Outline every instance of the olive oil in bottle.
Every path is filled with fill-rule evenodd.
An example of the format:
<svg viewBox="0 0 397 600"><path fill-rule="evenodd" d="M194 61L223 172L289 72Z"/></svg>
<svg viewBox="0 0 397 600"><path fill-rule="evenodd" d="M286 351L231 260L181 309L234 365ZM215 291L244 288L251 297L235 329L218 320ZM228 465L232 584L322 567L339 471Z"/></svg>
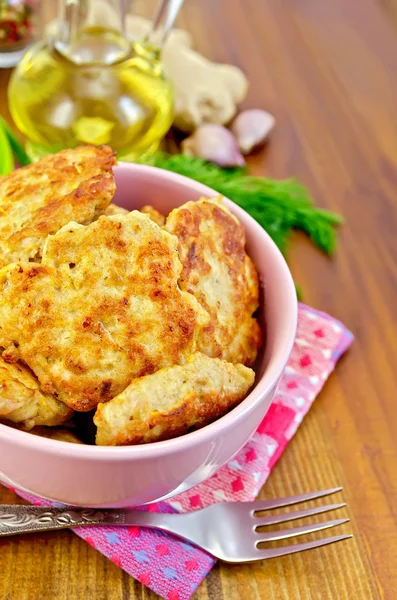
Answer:
<svg viewBox="0 0 397 600"><path fill-rule="evenodd" d="M15 123L28 140L27 149L32 158L37 158L44 153L52 152L82 144L108 144L118 152L118 157L132 160L141 155L154 152L171 125L173 116L173 97L172 86L165 73L160 58L160 49L149 41L131 42L123 35L123 1L109 0L113 9L118 11L119 28L87 23L87 9L85 0L63 0L61 14L55 39L37 44L26 54L12 75L9 87L9 100L10 110Z"/></svg>

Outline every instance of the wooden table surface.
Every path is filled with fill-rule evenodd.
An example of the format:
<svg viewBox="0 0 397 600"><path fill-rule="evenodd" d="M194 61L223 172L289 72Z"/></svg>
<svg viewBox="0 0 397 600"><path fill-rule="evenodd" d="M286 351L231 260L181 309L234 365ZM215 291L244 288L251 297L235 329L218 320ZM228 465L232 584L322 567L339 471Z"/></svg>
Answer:
<svg viewBox="0 0 397 600"><path fill-rule="evenodd" d="M276 115L277 126L268 149L250 161L256 172L276 177L297 176L309 187L318 204L343 214L347 222L340 235L340 246L335 258L330 260L314 249L303 236L297 236L289 257L294 276L303 287L306 302L346 322L357 338L349 354L343 358L263 489L261 497L274 497L343 484L350 523L337 532L355 532L352 540L313 551L263 563L241 566L216 566L194 596L195 600L310 600L368 600L374 598L397 599L397 340L395 304L397 288L397 6L394 0L187 0L180 22L194 34L197 47L212 59L233 62L245 70L251 82L246 106L266 108ZM157 597L69 531L12 538L0 543L0 599L5 600L139 600L152 600ZM1 72L0 112L7 116L5 88L9 73ZM13 494L0 487L0 503L19 501Z"/></svg>

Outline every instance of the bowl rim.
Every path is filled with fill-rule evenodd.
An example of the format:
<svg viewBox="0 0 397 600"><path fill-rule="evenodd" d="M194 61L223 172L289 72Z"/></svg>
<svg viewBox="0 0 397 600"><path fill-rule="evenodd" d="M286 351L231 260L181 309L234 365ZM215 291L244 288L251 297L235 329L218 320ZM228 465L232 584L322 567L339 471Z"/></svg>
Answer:
<svg viewBox="0 0 397 600"><path fill-rule="evenodd" d="M256 407L277 383L283 372L294 344L297 329L298 307L295 286L290 271L282 254L267 232L249 214L228 198L224 197L225 203L237 217L242 217L261 238L277 263L285 286L288 306L285 316L285 325L284 329L287 333L280 356L266 369L261 378L242 402L225 415L200 429L175 438L147 444L128 446L100 446L75 444L34 435L0 423L0 439L33 451L47 452L76 459L118 461L124 462L133 459L149 459L176 452L205 442L221 433ZM121 162L115 167L115 171L127 169L132 173L142 171L159 180L171 180L175 183L193 188L199 195L208 197L220 195L219 193L205 185L179 174L152 166Z"/></svg>

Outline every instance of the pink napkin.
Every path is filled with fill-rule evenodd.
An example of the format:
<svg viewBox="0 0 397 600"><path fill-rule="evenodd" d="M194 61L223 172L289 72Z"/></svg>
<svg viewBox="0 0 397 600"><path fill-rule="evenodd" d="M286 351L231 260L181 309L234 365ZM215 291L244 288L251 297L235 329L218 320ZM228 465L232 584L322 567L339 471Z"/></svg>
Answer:
<svg viewBox="0 0 397 600"><path fill-rule="evenodd" d="M352 342L352 335L341 323L326 315L301 304L299 308L298 331L293 351L269 411L254 435L236 456L207 481L173 499L142 508L146 510L165 512L181 512L192 511L216 502L231 501L245 501L254 499L332 371L339 358ZM121 528L107 527L76 528L74 532L138 580L167 600L188 600L215 563L214 559L203 551L168 534L138 527ZM45 502L17 491L19 495L35 504L46 504Z"/></svg>

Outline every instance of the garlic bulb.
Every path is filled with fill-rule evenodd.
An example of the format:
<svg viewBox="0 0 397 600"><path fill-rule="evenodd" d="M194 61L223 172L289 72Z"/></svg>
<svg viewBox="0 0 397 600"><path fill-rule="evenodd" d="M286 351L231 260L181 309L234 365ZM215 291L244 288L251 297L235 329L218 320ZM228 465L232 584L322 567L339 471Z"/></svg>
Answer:
<svg viewBox="0 0 397 600"><path fill-rule="evenodd" d="M182 152L187 155L199 157L210 162L212 162L222 167L230 167L243 166L245 161L240 151L236 140L234 136L229 130L222 126L214 124L206 124L201 126L189 137L182 142Z"/></svg>
<svg viewBox="0 0 397 600"><path fill-rule="evenodd" d="M256 147L264 143L275 124L275 117L268 112L260 109L250 109L240 113L232 123L231 129L237 140L240 149L243 154L248 154Z"/></svg>

